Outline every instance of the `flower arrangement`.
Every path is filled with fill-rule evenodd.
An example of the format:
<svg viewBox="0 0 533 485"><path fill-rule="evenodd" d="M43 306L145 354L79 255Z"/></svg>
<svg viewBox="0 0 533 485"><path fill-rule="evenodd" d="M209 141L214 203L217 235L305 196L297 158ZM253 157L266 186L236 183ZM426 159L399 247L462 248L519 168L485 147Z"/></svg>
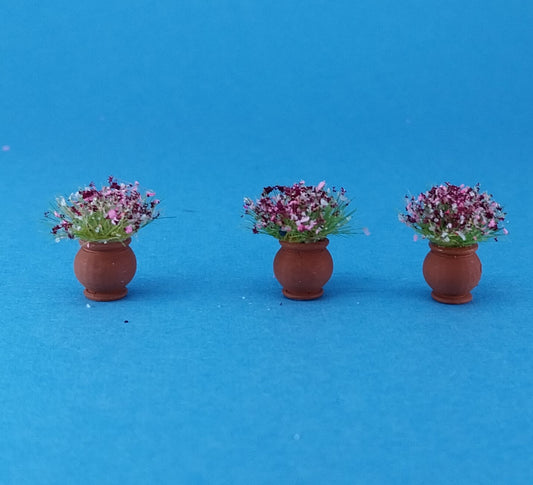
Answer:
<svg viewBox="0 0 533 485"><path fill-rule="evenodd" d="M346 195L344 187L338 191L334 188L327 188L324 180L315 186L306 186L304 180L291 186L284 186L280 185L265 187L259 199L255 201L249 198L244 198L244 214L252 221L252 232L256 233L262 233L270 235L281 241L310 243L324 239L329 235L346 234L350 232L348 224L354 211L348 212L347 207L350 202Z"/></svg>
<svg viewBox="0 0 533 485"><path fill-rule="evenodd" d="M429 190L416 196L405 196L406 202L405 213L399 214L399 220L412 228L424 238L439 246L450 247L466 247L493 238L497 241L497 236L509 234L502 224L507 216L501 205L494 201L491 194L485 192L481 193L479 184L473 187L463 185L457 186L446 182L444 185L434 186Z"/></svg>
<svg viewBox="0 0 533 485"><path fill-rule="evenodd" d="M92 242L119 242L127 239L149 223L160 216L156 208L160 201L154 198L155 193L149 190L143 195L139 189L139 183L118 183L113 176L109 176L107 185L98 190L93 182L66 198L62 196L57 198L52 210L45 212L45 217L53 222L51 232L55 237L57 242L64 238L75 239Z"/></svg>

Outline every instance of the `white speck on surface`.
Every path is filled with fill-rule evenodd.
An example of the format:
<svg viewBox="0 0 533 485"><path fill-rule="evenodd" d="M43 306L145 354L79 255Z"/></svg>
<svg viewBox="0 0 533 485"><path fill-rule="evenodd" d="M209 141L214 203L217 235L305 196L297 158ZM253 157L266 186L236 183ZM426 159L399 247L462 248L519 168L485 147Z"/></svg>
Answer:
<svg viewBox="0 0 533 485"><path fill-rule="evenodd" d="M88 302L86 305L87 308L91 308L91 306Z"/></svg>
<svg viewBox="0 0 533 485"><path fill-rule="evenodd" d="M293 439L296 441L300 440L300 434L296 433L293 435Z"/></svg>
<svg viewBox="0 0 533 485"><path fill-rule="evenodd" d="M244 296L240 297L244 300L247 298Z"/></svg>

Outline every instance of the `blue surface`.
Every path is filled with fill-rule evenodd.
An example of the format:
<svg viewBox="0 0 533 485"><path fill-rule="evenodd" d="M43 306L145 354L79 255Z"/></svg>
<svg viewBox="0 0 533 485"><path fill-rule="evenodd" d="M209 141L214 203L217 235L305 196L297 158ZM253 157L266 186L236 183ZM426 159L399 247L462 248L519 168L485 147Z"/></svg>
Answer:
<svg viewBox="0 0 533 485"><path fill-rule="evenodd" d="M3 0L0 8L0 187L5 202L0 270L0 484L117 484L191 483L230 484L533 483L533 358L531 233L533 128L533 5L526 1L239 1L199 1L95 0L91 2ZM41 218L52 198L92 181L102 184L110 174L157 190L166 217L143 230L132 244L140 266L126 299L112 303L88 303L72 271L76 242L53 243ZM240 217L243 196L257 196L264 185L300 181L345 186L357 210L356 226L369 228L372 235L331 239L335 270L322 300L296 303L283 298L271 271L277 241L247 232ZM479 247L484 273L470 305L448 306L433 302L420 270L428 245L412 241L412 232L396 220L406 192L416 193L443 182L474 184L479 181L509 211L508 238Z"/></svg>

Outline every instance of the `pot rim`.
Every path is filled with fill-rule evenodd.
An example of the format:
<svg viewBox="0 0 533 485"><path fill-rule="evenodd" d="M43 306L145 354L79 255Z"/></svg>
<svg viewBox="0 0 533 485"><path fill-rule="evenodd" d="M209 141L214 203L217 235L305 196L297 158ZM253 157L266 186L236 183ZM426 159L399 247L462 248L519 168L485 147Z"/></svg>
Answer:
<svg viewBox="0 0 533 485"><path fill-rule="evenodd" d="M78 241L81 247L86 249L109 250L120 248L128 247L131 242L131 236L126 239L121 241L108 241L110 242L102 241L87 241L79 239Z"/></svg>
<svg viewBox="0 0 533 485"><path fill-rule="evenodd" d="M463 254L477 251L479 245L476 243L472 245L458 247L450 246L443 246L430 242L429 246L432 251L444 253L458 253Z"/></svg>
<svg viewBox="0 0 533 485"><path fill-rule="evenodd" d="M278 240L281 246L287 249L304 250L315 250L325 248L329 245L329 238L325 238L318 241L312 242L293 242Z"/></svg>

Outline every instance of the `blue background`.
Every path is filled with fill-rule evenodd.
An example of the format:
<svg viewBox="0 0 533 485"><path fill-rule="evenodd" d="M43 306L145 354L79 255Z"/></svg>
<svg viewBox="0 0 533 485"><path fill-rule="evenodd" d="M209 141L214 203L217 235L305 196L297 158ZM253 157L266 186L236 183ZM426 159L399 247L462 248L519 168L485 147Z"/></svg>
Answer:
<svg viewBox="0 0 533 485"><path fill-rule="evenodd" d="M528 0L231 1L95 0L90 2L3 0L0 6L0 147L0 188L4 202L0 267L0 484L214 483L227 484L533 483L533 413L532 240L533 5ZM56 195L69 193L91 181L102 184L110 174L157 191L165 217L143 230L132 244L139 266L127 299L112 303L88 303L72 271L76 242L53 243L41 216ZM272 272L272 260L279 246L275 240L248 232L240 216L243 196L257 197L264 185L301 181L345 186L357 209L356 228L368 227L372 234L330 240L336 268L321 300L300 303L284 299ZM484 272L471 304L451 307L434 302L420 270L428 245L412 241L412 231L396 221L405 193L417 193L443 182L481 184L509 211L509 237L479 247Z"/></svg>

